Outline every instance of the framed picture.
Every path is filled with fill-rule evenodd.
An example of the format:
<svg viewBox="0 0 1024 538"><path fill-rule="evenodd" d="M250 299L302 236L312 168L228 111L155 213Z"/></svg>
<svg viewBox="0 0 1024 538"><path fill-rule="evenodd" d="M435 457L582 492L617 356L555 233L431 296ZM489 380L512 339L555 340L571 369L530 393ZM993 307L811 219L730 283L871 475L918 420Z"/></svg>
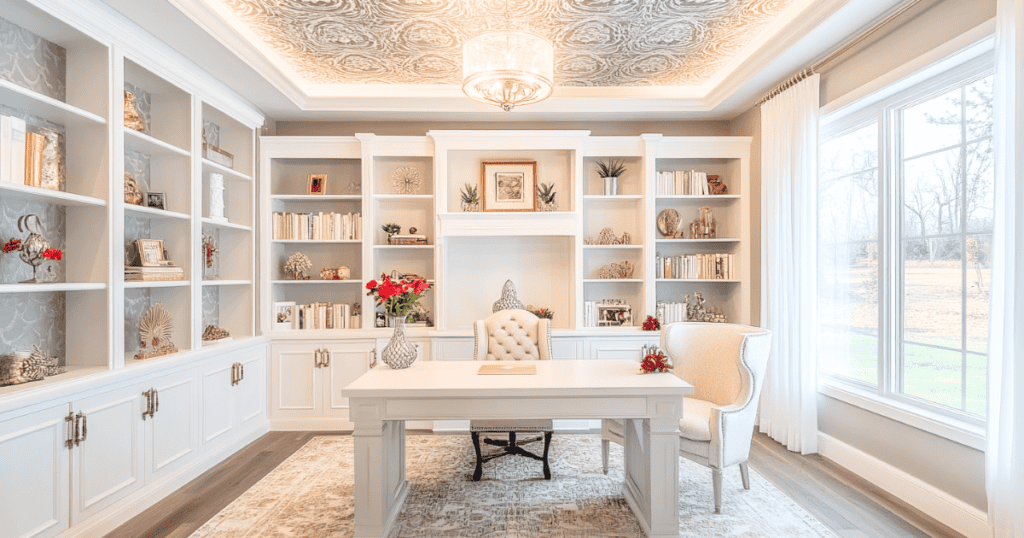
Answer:
<svg viewBox="0 0 1024 538"><path fill-rule="evenodd" d="M149 267L167 265L167 261L164 252L163 241L152 239L137 239L135 243L138 253L141 266L145 267Z"/></svg>
<svg viewBox="0 0 1024 538"><path fill-rule="evenodd" d="M314 195L325 195L327 178L327 174L309 174L307 182L307 194Z"/></svg>
<svg viewBox="0 0 1024 538"><path fill-rule="evenodd" d="M151 192L146 194L147 206L150 207L160 209L162 210L165 209L164 197L164 193L155 192Z"/></svg>
<svg viewBox="0 0 1024 538"><path fill-rule="evenodd" d="M537 177L537 161L484 161L481 168L482 172L480 191L483 211L535 211L535 188Z"/></svg>
<svg viewBox="0 0 1024 538"><path fill-rule="evenodd" d="M375 312L375 321L374 326L378 328L387 327L387 319L384 312Z"/></svg>
<svg viewBox="0 0 1024 538"><path fill-rule="evenodd" d="M597 304L597 314L598 326L632 326L631 306L624 304Z"/></svg>
<svg viewBox="0 0 1024 538"><path fill-rule="evenodd" d="M286 302L274 302L274 326L275 330L291 330L295 328L296 310L296 304L293 300Z"/></svg>

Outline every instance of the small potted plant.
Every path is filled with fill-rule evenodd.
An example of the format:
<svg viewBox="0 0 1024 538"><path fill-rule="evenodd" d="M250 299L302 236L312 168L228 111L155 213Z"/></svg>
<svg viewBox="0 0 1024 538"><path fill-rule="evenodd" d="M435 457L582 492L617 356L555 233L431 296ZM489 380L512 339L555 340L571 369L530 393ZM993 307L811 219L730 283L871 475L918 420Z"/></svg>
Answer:
<svg viewBox="0 0 1024 538"><path fill-rule="evenodd" d="M461 190L462 212L479 212L479 200L478 187L467 182Z"/></svg>
<svg viewBox="0 0 1024 538"><path fill-rule="evenodd" d="M555 199L557 193L554 192L554 182L550 183L540 183L537 187L537 193L538 207L539 211L558 211L558 206Z"/></svg>
<svg viewBox="0 0 1024 538"><path fill-rule="evenodd" d="M399 233L401 229L400 225L393 223L386 223L380 228L386 233L387 237L387 244L391 244L392 236Z"/></svg>
<svg viewBox="0 0 1024 538"><path fill-rule="evenodd" d="M604 195L617 195L617 180L626 170L623 160L617 162L613 159L610 159L606 162L601 161L597 162L598 176L604 179Z"/></svg>

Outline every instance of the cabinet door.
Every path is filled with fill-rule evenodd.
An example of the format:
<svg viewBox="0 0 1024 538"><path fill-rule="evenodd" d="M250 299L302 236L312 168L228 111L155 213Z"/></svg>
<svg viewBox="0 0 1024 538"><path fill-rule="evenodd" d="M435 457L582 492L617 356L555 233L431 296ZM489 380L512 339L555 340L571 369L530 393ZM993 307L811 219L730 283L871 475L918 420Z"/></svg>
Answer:
<svg viewBox="0 0 1024 538"><path fill-rule="evenodd" d="M320 344L299 343L272 345L271 358L272 362L271 393L271 413L277 418L310 418L319 416L322 411L322 388L320 380L322 369L316 367L316 350L323 348Z"/></svg>
<svg viewBox="0 0 1024 538"><path fill-rule="evenodd" d="M474 354L475 346L473 338L434 338L432 348L432 360L441 360L445 361L454 360L475 360Z"/></svg>
<svg viewBox="0 0 1024 538"><path fill-rule="evenodd" d="M210 362L203 371L201 381L202 396L201 417L201 439L204 449L213 448L230 441L235 423L234 418L235 388L232 384L233 366L235 362L234 357L227 357Z"/></svg>
<svg viewBox="0 0 1024 538"><path fill-rule="evenodd" d="M47 409L0 422L0 538L39 538L55 536L69 528L69 467L71 456L64 442L69 436L69 425L64 421L70 410L69 404L65 403Z"/></svg>
<svg viewBox="0 0 1024 538"><path fill-rule="evenodd" d="M609 359L616 360L635 360L639 362L641 359L642 347L646 345L658 343L658 332L649 338L616 339L596 338L590 340L589 350L589 358L594 359L605 360Z"/></svg>
<svg viewBox="0 0 1024 538"><path fill-rule="evenodd" d="M198 390L197 371L193 369L158 378L143 385L144 390L155 389L153 418L147 419L147 444L146 480L149 484L155 477L169 472L189 462L196 457L199 448L198 431Z"/></svg>
<svg viewBox="0 0 1024 538"><path fill-rule="evenodd" d="M142 487L145 481L144 426L141 414L144 407L142 391L137 385L92 396L73 402L73 409L76 415L81 414L82 442L73 449L72 472L72 525L79 523Z"/></svg>
<svg viewBox="0 0 1024 538"><path fill-rule="evenodd" d="M348 420L349 412L349 405L348 398L341 395L341 390L368 371L375 343L371 341L353 342L330 343L324 346L328 353L327 367L322 369L324 377L323 388L323 400L325 404L324 415L338 417Z"/></svg>
<svg viewBox="0 0 1024 538"><path fill-rule="evenodd" d="M266 415L266 374L265 370L266 360L263 349L238 361L242 364L242 379L235 389L235 404L237 424L240 432L244 431L265 419Z"/></svg>

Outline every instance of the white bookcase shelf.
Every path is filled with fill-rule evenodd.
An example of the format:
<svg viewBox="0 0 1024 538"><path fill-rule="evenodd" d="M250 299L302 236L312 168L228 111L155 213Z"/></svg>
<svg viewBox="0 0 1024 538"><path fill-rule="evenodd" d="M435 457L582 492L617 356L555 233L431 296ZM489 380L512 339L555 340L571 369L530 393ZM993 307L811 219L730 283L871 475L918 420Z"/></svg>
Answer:
<svg viewBox="0 0 1024 538"><path fill-rule="evenodd" d="M97 198L61 191L57 191L41 188L3 182L0 186L0 196L7 198L26 200L30 201L65 206L86 206L103 207L107 205L106 201Z"/></svg>
<svg viewBox="0 0 1024 538"><path fill-rule="evenodd" d="M94 283L52 283L30 284L0 284L0 293L31 293L54 292L70 292L87 291L104 290L108 288L106 282L96 282Z"/></svg>
<svg viewBox="0 0 1024 538"><path fill-rule="evenodd" d="M190 286L192 283L188 280L182 280L178 281L128 281L124 282L124 288L129 289L164 288L180 288Z"/></svg>
<svg viewBox="0 0 1024 538"><path fill-rule="evenodd" d="M226 180L247 181L252 181L252 177L245 173L227 167L202 157L201 161L204 175L211 173L220 173L224 176Z"/></svg>
<svg viewBox="0 0 1024 538"><path fill-rule="evenodd" d="M0 78L0 102L7 106L27 113L34 116L46 118L51 121L69 128L80 128L89 124L103 126L107 123L103 117L15 84Z"/></svg>
<svg viewBox="0 0 1024 538"><path fill-rule="evenodd" d="M223 229L250 232L252 231L252 227L247 225L233 223L229 221L222 221L204 217L202 220L203 225Z"/></svg>
<svg viewBox="0 0 1024 538"><path fill-rule="evenodd" d="M124 204L124 210L129 213L133 214L139 218L162 219L168 219L189 220L190 216L184 213L131 204Z"/></svg>
<svg viewBox="0 0 1024 538"><path fill-rule="evenodd" d="M168 156L189 157L191 152L154 137L125 127L121 127L124 133L125 148L155 157L164 157Z"/></svg>

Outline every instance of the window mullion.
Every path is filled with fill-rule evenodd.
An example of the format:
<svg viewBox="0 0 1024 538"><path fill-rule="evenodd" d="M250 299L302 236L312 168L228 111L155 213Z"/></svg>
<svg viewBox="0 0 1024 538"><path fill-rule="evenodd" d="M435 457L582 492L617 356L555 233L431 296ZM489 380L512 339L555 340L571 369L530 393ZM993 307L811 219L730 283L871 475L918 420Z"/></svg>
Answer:
<svg viewBox="0 0 1024 538"><path fill-rule="evenodd" d="M902 301L897 289L901 279L899 238L901 197L897 194L901 180L901 168L898 164L902 155L902 145L897 135L901 131L902 117L891 109L884 109L880 121L879 151L880 181L879 193L880 259L881 268L879 285L881 298L879 307L880 329L883 335L879 343L879 392L884 395L899 391L899 344L902 340L898 322L898 308Z"/></svg>
<svg viewBox="0 0 1024 538"><path fill-rule="evenodd" d="M961 87L961 139L963 143L961 150L960 180L961 210L960 248L961 256L961 365L961 410L966 412L967 408L967 292L967 250L966 246L967 232L967 192L968 188L967 132L967 85Z"/></svg>

